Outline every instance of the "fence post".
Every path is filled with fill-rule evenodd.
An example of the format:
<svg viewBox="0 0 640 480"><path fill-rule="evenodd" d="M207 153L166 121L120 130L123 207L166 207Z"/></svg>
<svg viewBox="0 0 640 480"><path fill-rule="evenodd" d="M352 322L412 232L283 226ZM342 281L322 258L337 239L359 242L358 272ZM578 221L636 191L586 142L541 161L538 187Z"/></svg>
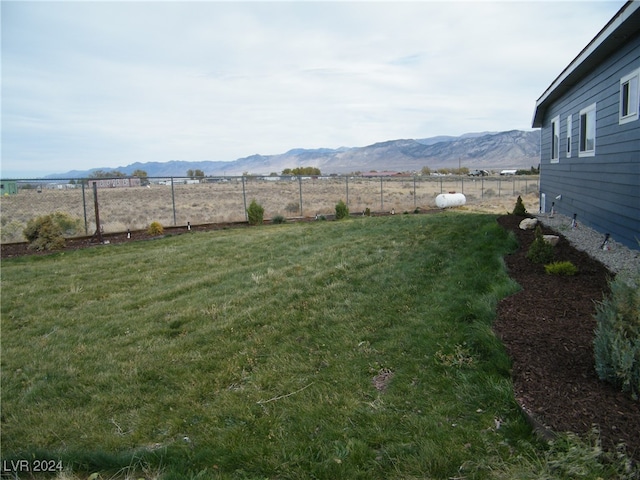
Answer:
<svg viewBox="0 0 640 480"><path fill-rule="evenodd" d="M464 194L464 177L461 177L461 193Z"/></svg>
<svg viewBox="0 0 640 480"><path fill-rule="evenodd" d="M298 176L299 186L300 207L300 215L302 218L303 214L303 205L302 186L302 178L299 174Z"/></svg>
<svg viewBox="0 0 640 480"><path fill-rule="evenodd" d="M482 175L481 180L481 197L483 200L484 196L484 178Z"/></svg>
<svg viewBox="0 0 640 480"><path fill-rule="evenodd" d="M96 226L96 231L93 238L97 238L99 243L103 243L102 232L100 223L99 212L98 196L97 191L97 180L93 185L94 202L94 206Z"/></svg>
<svg viewBox="0 0 640 480"><path fill-rule="evenodd" d="M414 209L417 208L416 188L416 176L414 176L413 179L413 189L414 205Z"/></svg>
<svg viewBox="0 0 640 480"><path fill-rule="evenodd" d="M86 204L85 185L84 180L82 180L82 193L83 207L83 211L85 227L85 235L88 235L88 226L87 213Z"/></svg>
<svg viewBox="0 0 640 480"><path fill-rule="evenodd" d="M383 178L381 175L380 180L380 193L381 207L381 211L385 210L384 209L383 194Z"/></svg>
<svg viewBox="0 0 640 480"><path fill-rule="evenodd" d="M172 199L173 219L173 223L175 227L176 225L176 211L175 202L174 183L174 179L175 178L171 177L171 187Z"/></svg>
<svg viewBox="0 0 640 480"><path fill-rule="evenodd" d="M249 222L248 221L248 216L247 207L246 196L245 181L245 177L244 175L241 177L242 181L243 201L244 205L245 221Z"/></svg>
<svg viewBox="0 0 640 480"><path fill-rule="evenodd" d="M347 176L349 175L345 176L346 186L346 203L348 207L349 205L349 181L348 183L349 177Z"/></svg>

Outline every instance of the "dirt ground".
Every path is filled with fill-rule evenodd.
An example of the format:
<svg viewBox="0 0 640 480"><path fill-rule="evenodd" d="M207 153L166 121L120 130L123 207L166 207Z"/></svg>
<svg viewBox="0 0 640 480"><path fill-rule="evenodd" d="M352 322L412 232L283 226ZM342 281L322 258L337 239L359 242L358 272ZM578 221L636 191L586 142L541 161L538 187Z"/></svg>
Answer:
<svg viewBox="0 0 640 480"><path fill-rule="evenodd" d="M597 301L601 301L608 290L608 279L613 276L601 263L572 247L562 236L555 250L555 260L569 260L578 268L578 274L572 277L547 276L542 265L532 264L525 256L534 235L532 230L525 231L517 228L522 217L507 215L497 219L500 225L516 234L520 247L518 251L505 257L508 274L523 287L519 292L502 300L499 304L494 330L505 345L512 360L512 375L516 398L525 411L529 413L536 424L556 432L570 432L587 436L595 427L599 432L603 447L612 451L619 443L624 443L628 453L636 462L640 460L640 403L597 378L592 342L596 325L594 315ZM548 229L543 228L543 233L555 233Z"/></svg>

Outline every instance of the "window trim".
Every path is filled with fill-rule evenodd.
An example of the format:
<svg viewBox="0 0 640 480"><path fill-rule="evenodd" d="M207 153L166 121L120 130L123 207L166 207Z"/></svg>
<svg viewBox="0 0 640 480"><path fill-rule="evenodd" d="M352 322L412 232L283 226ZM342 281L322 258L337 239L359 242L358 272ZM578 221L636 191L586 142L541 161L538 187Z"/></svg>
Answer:
<svg viewBox="0 0 640 480"><path fill-rule="evenodd" d="M559 163L560 153L560 117L556 115L551 121L550 126L551 140L551 144L550 163Z"/></svg>
<svg viewBox="0 0 640 480"><path fill-rule="evenodd" d="M597 127L596 118L596 103L594 103L580 110L579 119L579 130L578 153L578 157L588 157L595 156L596 144L596 125ZM588 138L587 134L591 129L593 132L593 148L587 149L586 141ZM591 126L589 122L583 124L583 116L586 121L589 117L592 112L593 126Z"/></svg>
<svg viewBox="0 0 640 480"><path fill-rule="evenodd" d="M566 149L565 151L567 159L572 157L572 114L567 115L566 123L567 127L566 138Z"/></svg>
<svg viewBox="0 0 640 480"><path fill-rule="evenodd" d="M619 124L621 125L640 119L640 67L620 79L619 108ZM623 94L625 85L628 85L628 92L627 99L628 105L634 107L636 111L632 111L626 115L623 115L624 105L624 96ZM631 82L635 79L635 85Z"/></svg>

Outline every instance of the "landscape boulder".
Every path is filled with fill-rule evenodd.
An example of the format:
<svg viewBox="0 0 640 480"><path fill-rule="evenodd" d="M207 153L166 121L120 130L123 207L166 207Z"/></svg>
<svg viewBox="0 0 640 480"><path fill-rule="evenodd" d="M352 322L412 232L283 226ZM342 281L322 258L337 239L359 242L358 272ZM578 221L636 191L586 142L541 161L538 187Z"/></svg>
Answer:
<svg viewBox="0 0 640 480"><path fill-rule="evenodd" d="M559 236L555 235L543 235L543 237L544 241L552 245L552 246L556 246L559 240Z"/></svg>
<svg viewBox="0 0 640 480"><path fill-rule="evenodd" d="M538 222L538 220L534 218L525 218L520 222L519 227L520 229L525 230L530 230L535 229L536 226Z"/></svg>

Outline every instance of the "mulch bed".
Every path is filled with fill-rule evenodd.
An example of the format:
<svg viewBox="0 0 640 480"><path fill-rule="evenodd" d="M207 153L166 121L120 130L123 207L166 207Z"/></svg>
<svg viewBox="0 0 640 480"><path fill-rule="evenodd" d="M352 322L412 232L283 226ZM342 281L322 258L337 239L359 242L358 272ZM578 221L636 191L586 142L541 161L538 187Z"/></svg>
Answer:
<svg viewBox="0 0 640 480"><path fill-rule="evenodd" d="M555 249L555 260L570 260L578 269L578 274L570 277L547 275L542 265L533 264L525 256L534 237L534 231L518 229L519 222L525 217L506 215L497 220L502 227L515 233L519 243L519 250L504 258L510 277L519 283L523 290L499 302L494 330L505 345L512 360L512 375L516 398L537 427L544 427L556 432L570 432L585 436L597 427L604 449L612 450L620 443L625 443L628 454L637 462L640 458L640 403L606 383L599 380L596 372L593 348L596 302L601 301L609 291L608 282L613 276L606 267L583 252L576 250L562 235ZM543 233L558 234L542 226Z"/></svg>
<svg viewBox="0 0 640 480"><path fill-rule="evenodd" d="M640 461L640 403L598 379L594 365L593 340L596 323L594 317L596 302L601 301L608 290L608 281L613 275L599 262L572 247L562 235L555 249L557 260L570 260L578 269L578 274L571 277L559 277L546 274L542 265L532 264L525 256L534 235L533 231L520 230L518 226L523 217L507 215L497 218L502 227L515 233L520 247L516 252L505 257L508 273L523 289L499 303L494 330L505 345L512 360L512 375L516 399L535 426L543 431L566 432L588 435L597 427L604 448L613 449L620 443L625 443L628 454L636 461ZM155 238L143 231L135 232L128 239L126 233L104 235L103 239L111 244ZM26 243L1 245L1 258L6 258L38 253L28 250ZM94 238L68 239L64 250L71 250L93 246L101 247ZM193 231L246 227L245 221L235 223L192 226ZM190 232L185 226L165 229L167 235L184 234ZM558 234L545 226L542 233Z"/></svg>

